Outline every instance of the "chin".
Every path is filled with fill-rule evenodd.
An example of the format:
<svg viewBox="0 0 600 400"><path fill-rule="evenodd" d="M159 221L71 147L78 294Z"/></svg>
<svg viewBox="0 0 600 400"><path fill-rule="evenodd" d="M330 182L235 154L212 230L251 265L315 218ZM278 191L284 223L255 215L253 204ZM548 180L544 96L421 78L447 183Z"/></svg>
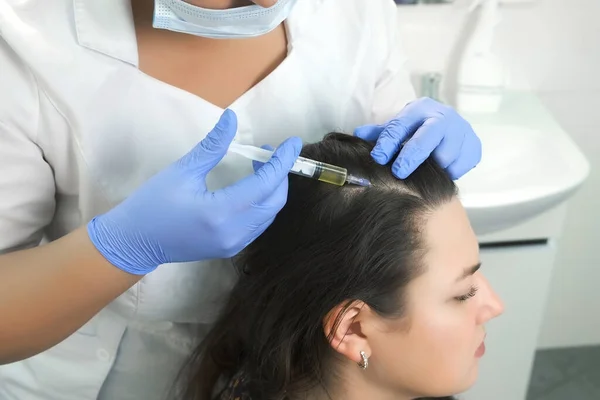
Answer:
<svg viewBox="0 0 600 400"><path fill-rule="evenodd" d="M463 381L458 384L453 392L455 394L462 393L466 391L472 387L476 382L478 377L479 367L477 362L474 367L468 372Z"/></svg>
<svg viewBox="0 0 600 400"><path fill-rule="evenodd" d="M425 396L421 395L418 399L428 399L432 398L439 399L444 399L449 396L457 395L467 391L469 389L476 383L478 375L478 369L477 365L469 371L461 378L459 377L454 381L448 384L443 387L437 387L432 391L428 391Z"/></svg>

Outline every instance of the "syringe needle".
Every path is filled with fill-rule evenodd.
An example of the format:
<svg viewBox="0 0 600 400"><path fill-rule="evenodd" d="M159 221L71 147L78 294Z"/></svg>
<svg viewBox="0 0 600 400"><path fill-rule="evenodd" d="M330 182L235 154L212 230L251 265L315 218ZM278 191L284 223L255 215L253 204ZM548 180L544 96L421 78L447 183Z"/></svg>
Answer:
<svg viewBox="0 0 600 400"><path fill-rule="evenodd" d="M365 187L371 186L371 184L369 180L365 178L358 177L350 174L348 174L346 180L347 183Z"/></svg>

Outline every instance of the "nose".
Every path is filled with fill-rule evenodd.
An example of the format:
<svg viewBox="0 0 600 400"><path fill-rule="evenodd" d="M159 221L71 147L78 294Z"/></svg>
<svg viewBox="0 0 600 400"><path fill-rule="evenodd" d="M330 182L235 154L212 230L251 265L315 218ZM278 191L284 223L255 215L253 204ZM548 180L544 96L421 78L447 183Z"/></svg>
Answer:
<svg viewBox="0 0 600 400"><path fill-rule="evenodd" d="M498 295L493 289L485 277L480 276L481 281L479 285L483 292L481 307L481 311L478 316L478 324L484 324L490 320L496 318L504 312L504 303Z"/></svg>

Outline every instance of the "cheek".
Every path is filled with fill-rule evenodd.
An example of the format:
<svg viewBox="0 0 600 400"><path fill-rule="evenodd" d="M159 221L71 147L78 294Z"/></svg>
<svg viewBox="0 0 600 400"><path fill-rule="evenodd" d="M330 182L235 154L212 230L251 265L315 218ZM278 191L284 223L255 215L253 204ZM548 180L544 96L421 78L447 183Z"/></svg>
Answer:
<svg viewBox="0 0 600 400"><path fill-rule="evenodd" d="M419 317L414 318L412 328L407 336L414 350L420 352L416 356L431 360L437 360L437 364L441 367L459 367L465 362L471 362L478 344L476 344L477 338L480 334L476 322L476 314L473 308L466 304L452 304L441 307L434 312L420 313Z"/></svg>
<svg viewBox="0 0 600 400"><path fill-rule="evenodd" d="M443 396L457 393L464 390L474 383L477 371L477 363L475 352L482 338L481 328L477 327L474 307L467 303L444 305L437 310L414 312L409 331L390 333L380 344L383 348L378 349L383 358L382 362L390 373L389 378L397 382L403 382L404 386L410 388L418 395Z"/></svg>
<svg viewBox="0 0 600 400"><path fill-rule="evenodd" d="M468 343L479 329L477 325L477 304L472 300L462 303L452 301L442 305L434 309L424 310L418 314L414 321L412 333L415 340L428 341L429 345L433 345L445 348Z"/></svg>

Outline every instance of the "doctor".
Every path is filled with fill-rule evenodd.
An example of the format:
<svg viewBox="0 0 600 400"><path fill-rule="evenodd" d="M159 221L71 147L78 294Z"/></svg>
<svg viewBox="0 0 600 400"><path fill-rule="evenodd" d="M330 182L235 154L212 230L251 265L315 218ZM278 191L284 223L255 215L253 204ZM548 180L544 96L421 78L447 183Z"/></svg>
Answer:
<svg viewBox="0 0 600 400"><path fill-rule="evenodd" d="M451 109L427 99L414 100L397 32L394 3L390 0L259 0L251 1L217 0L0 0L0 254L0 372L0 400L161 400L193 346L193 340L210 326L222 297L236 280L229 258L263 232L286 201L287 175L304 142L317 141L328 131L349 131L378 143L372 155L378 163L394 162L394 174L403 179L430 154L456 179L480 162L481 144L468 124ZM279 146L272 160L254 173L250 163L225 152L232 139L242 143ZM401 143L410 140L396 159ZM51 243L39 245L43 237Z"/></svg>

